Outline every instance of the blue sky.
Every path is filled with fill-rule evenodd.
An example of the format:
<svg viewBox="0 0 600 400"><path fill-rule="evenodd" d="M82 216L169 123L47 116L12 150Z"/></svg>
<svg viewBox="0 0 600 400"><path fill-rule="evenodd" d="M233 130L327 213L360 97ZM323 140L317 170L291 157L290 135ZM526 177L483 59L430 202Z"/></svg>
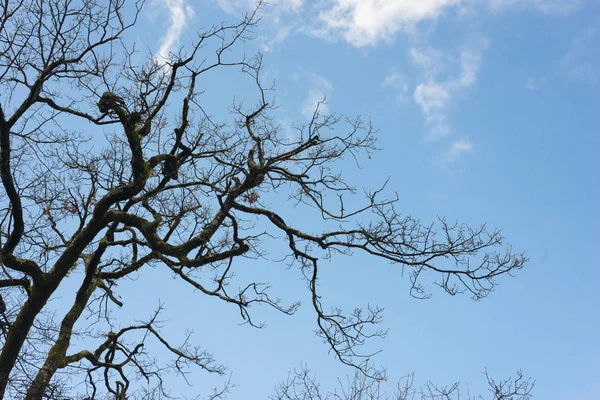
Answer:
<svg viewBox="0 0 600 400"><path fill-rule="evenodd" d="M600 173L600 8L596 1L558 0L387 0L272 0L264 9L256 40L245 45L244 52L264 52L264 81L275 81L278 108L274 116L285 130L294 122L306 122L318 101L327 96L327 110L351 116L359 114L370 117L379 132L380 152L363 161L363 169L345 168L347 179L372 190L390 176L389 191L398 193L400 210L428 222L440 215L477 225L486 222L501 229L514 249L526 251L531 260L514 278L503 277L495 294L477 303L461 296L450 297L432 287L433 298L419 301L409 297L408 282L397 267L359 255L330 261L324 269L320 288L328 303L350 309L370 303L386 307L384 327L390 330L388 337L371 345L384 351L373 361L386 367L391 381L413 371L419 384L429 380L438 383L467 382L472 392L487 394L483 370L500 379L520 369L536 380L536 399L600 399L600 289L599 235ZM268 325L263 331L240 325L237 310L188 291L157 273L140 277L135 285L164 283L167 292L160 296L168 312L168 327L176 334L184 326L195 331L194 339L229 367L236 386L229 398L265 398L288 372L305 362L326 388L335 386L337 377L353 373L334 360L313 332L315 319L308 306L288 318L268 310L254 310ZM253 4L247 0L153 0L145 10L136 41L162 55L193 40L196 29L226 20L234 21ZM234 98L252 100L256 93L228 75L219 73L203 83L205 105L212 115L225 116ZM274 263L257 262L247 264L247 272L269 281L282 299L308 301L308 293L298 273ZM199 372L189 393L205 390L218 381ZM156 293L147 293L147 302L138 302L140 314L146 303L157 303ZM198 310L190 319L190 303ZM309 217L294 214L297 221Z"/></svg>

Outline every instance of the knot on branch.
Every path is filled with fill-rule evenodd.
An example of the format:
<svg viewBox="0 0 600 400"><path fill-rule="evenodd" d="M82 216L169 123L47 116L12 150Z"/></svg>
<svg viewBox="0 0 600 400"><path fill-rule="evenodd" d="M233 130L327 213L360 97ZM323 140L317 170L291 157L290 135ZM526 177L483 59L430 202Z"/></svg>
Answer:
<svg viewBox="0 0 600 400"><path fill-rule="evenodd" d="M165 159L162 166L162 171L163 176L167 177L173 180L178 180L178 162L177 157L173 156L172 156Z"/></svg>
<svg viewBox="0 0 600 400"><path fill-rule="evenodd" d="M247 164L249 172L247 177L244 183L245 189L256 187L260 185L264 181L265 175L262 164L261 166L255 161L254 157L256 150L253 148L251 148L248 154Z"/></svg>
<svg viewBox="0 0 600 400"><path fill-rule="evenodd" d="M136 133L139 138L146 137L150 132L151 128L151 124L149 119L143 121L141 112L132 112L127 119L127 126L131 128Z"/></svg>
<svg viewBox="0 0 600 400"><path fill-rule="evenodd" d="M105 92L102 96L97 104L100 112L105 113L114 112L119 114L119 111L123 111L125 104L123 98L114 94L110 92Z"/></svg>
<svg viewBox="0 0 600 400"><path fill-rule="evenodd" d="M249 150L247 163L250 171L251 172L254 170L258 169L259 166L258 165L254 159L254 156L256 151L253 147Z"/></svg>

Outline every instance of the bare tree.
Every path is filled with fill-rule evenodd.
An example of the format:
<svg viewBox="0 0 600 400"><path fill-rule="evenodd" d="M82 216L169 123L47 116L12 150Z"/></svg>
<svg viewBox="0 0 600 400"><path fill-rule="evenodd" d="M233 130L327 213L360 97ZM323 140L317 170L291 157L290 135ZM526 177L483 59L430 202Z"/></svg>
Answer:
<svg viewBox="0 0 600 400"><path fill-rule="evenodd" d="M143 2L71 0L3 0L0 6L0 174L4 190L0 195L0 321L2 348L0 355L0 398L126 398L167 396L163 376L168 371L183 374L191 365L221 375L225 371L208 353L187 343L176 345L161 333L157 310L147 321L115 330L110 310L126 306L118 297L117 282L160 265L203 295L215 297L237 308L246 322L260 327L252 318L251 305L265 305L290 315L299 307L295 301L287 305L269 295L268 286L251 280L234 288L232 277L240 259L268 258L265 246L281 237L280 247L288 252L283 262L302 270L317 319L318 333L342 363L361 368L366 357L359 349L367 338L386 334L375 326L381 321L381 308L369 308L348 313L326 306L318 286L320 259L359 251L409 270L413 296L429 295L420 279L423 270L437 273L437 284L450 295L466 292L478 300L492 292L497 277L523 267L526 257L503 246L500 231L440 220L436 225L426 225L395 210L395 198L386 199L382 189L367 193L362 207L349 210L348 199L358 192L335 167L342 158L355 159L376 150L375 133L369 121L323 114L318 105L311 120L297 127L294 139L282 134L272 116L272 103L260 78L262 57L246 57L235 48L249 38L258 20L256 12L233 24L216 25L197 34L194 43L164 58L151 55L141 64L134 44L128 43L126 33L136 25ZM236 123L216 122L204 112L198 78L230 68L241 69L256 86L255 104L236 104L230 112ZM323 221L309 229L295 225L266 199L287 198ZM65 313L58 314L47 302L68 280L77 280L77 294ZM160 364L147 349L154 343L165 347L173 356L172 364ZM85 338L86 349L73 350L73 338ZM87 310L98 318L87 326L82 317ZM140 380L148 384L145 394L133 384Z"/></svg>
<svg viewBox="0 0 600 400"><path fill-rule="evenodd" d="M275 395L271 396L271 400L462 400L481 400L485 399L498 400L529 400L535 383L530 379L524 377L521 371L517 371L517 377L496 381L485 372L489 391L489 395L476 395L471 393L467 384L462 391L459 382L448 386L439 386L429 381L421 388L415 387L414 374L409 374L398 381L393 392L386 392L383 379L373 379L358 370L353 376L345 381L339 380L336 388L325 391L307 367L303 367L288 375L287 379L275 387Z"/></svg>

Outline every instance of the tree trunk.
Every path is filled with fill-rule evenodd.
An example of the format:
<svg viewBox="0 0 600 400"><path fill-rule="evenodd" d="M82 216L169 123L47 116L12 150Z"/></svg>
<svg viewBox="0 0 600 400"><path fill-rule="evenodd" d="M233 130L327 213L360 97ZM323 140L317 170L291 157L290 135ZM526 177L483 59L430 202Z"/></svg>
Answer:
<svg viewBox="0 0 600 400"><path fill-rule="evenodd" d="M32 287L31 295L26 302L9 330L4 347L0 355L0 400L4 397L10 374L18 357L20 351L24 343L36 317L45 305L51 293L47 293L44 287Z"/></svg>
<svg viewBox="0 0 600 400"><path fill-rule="evenodd" d="M76 298L74 303L63 319L58 338L48 353L46 360L27 391L26 400L42 400L50 382L57 370L66 366L66 354L69 347L74 325L81 315L85 308L89 299L96 288L93 278L97 268L88 266L86 275L77 293ZM98 261L107 246L101 246Z"/></svg>

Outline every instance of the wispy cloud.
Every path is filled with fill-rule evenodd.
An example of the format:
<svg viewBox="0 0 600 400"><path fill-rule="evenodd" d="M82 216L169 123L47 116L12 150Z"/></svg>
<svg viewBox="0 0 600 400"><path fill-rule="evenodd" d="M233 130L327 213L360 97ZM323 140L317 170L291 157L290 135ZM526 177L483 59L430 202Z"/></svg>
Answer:
<svg viewBox="0 0 600 400"><path fill-rule="evenodd" d="M270 0L261 7L261 15L266 22L261 29L267 33L260 38L264 45L264 50L270 50L272 46L281 42L291 35L299 32L311 35L327 41L342 39L356 47L372 46L391 42L401 33L418 33L419 26L428 22L433 22L442 16L452 14L461 18L468 16L473 17L487 13L529 10L543 13L568 14L581 8L584 0L324 0L317 2L310 2L306 0ZM256 7L256 0L217 0L217 4L227 13L238 16Z"/></svg>
<svg viewBox="0 0 600 400"><path fill-rule="evenodd" d="M461 157L467 153L471 152L474 147L472 143L469 139L461 139L463 140L454 141L446 151L442 155L441 161L446 164L450 164L454 163Z"/></svg>
<svg viewBox="0 0 600 400"><path fill-rule="evenodd" d="M426 138L432 140L438 139L451 133L451 129L448 124L446 114L450 103L457 94L475 83L480 67L483 53L489 45L488 39L481 38L471 43L461 51L457 61L460 66L460 71L457 76L438 79L442 72L437 69L443 59L446 64L452 61L436 50L428 49L423 50L414 48L409 50L414 65L422 70L422 74L426 81L417 85L413 94L414 101L422 110L426 117L426 123L429 131Z"/></svg>
<svg viewBox="0 0 600 400"><path fill-rule="evenodd" d="M429 22L434 22L443 15L453 14L461 18L483 14L511 11L532 10L537 12L557 14L568 14L581 8L584 0L324 0L317 2L310 2L306 0L270 0L261 6L261 15L266 22L261 29L266 33L260 37L264 50L269 51L275 45L282 42L289 36L299 32L330 41L341 39L356 47L374 46L383 43L390 43L401 33L418 33L420 25ZM217 0L217 4L227 13L238 16L255 8L257 0Z"/></svg>
<svg viewBox="0 0 600 400"><path fill-rule="evenodd" d="M310 72L304 72L306 82L310 82L310 86L307 93L305 101L302 103L301 110L302 115L308 118L313 115L319 102L323 102L326 98L330 98L330 96L333 91L333 86L330 81L318 74ZM324 103L319 106L319 114L327 114L329 111L328 104Z"/></svg>
<svg viewBox="0 0 600 400"><path fill-rule="evenodd" d="M414 100L425 113L429 132L426 137L431 140L435 140L448 135L451 131L448 125L445 112L451 95L445 85L432 82L418 84L414 92Z"/></svg>
<svg viewBox="0 0 600 400"><path fill-rule="evenodd" d="M536 91L542 88L543 87L547 84L547 79L544 75L539 77L530 77L526 80L525 85L526 89L530 91Z"/></svg>
<svg viewBox="0 0 600 400"><path fill-rule="evenodd" d="M568 80L596 84L600 82L600 59L598 55L600 52L600 41L598 37L598 32L595 27L591 27L582 31L574 38L570 49L562 58L559 63Z"/></svg>
<svg viewBox="0 0 600 400"><path fill-rule="evenodd" d="M161 39L159 49L157 55L160 60L164 60L168 58L169 54L177 43L190 17L193 16L194 12L193 8L183 0L159 0L159 3L168 10L170 21L166 34Z"/></svg>
<svg viewBox="0 0 600 400"><path fill-rule="evenodd" d="M237 14L241 11L243 12L250 11L250 8L254 6L255 2L248 0L217 0L217 3L221 9L227 13L232 14Z"/></svg>
<svg viewBox="0 0 600 400"><path fill-rule="evenodd" d="M261 5L259 12L264 23L261 26L262 35L258 37L260 43L263 51L268 52L272 50L276 45L281 43L302 26L306 24L301 15L305 4L305 0L270 0ZM257 0L217 0L217 3L224 12L237 16L254 11L257 5Z"/></svg>
<svg viewBox="0 0 600 400"><path fill-rule="evenodd" d="M278 14L290 12L297 12L304 6L304 0L271 0L262 6L263 11L270 14ZM217 4L227 13L232 14L237 14L254 10L257 4L257 0L217 0Z"/></svg>
<svg viewBox="0 0 600 400"><path fill-rule="evenodd" d="M415 47L409 49L409 54L413 64L421 70L425 74L427 78L432 78L439 73L442 67L444 55L442 51L430 47L420 48L413 48Z"/></svg>
<svg viewBox="0 0 600 400"><path fill-rule="evenodd" d="M354 46L359 47L376 44L382 41L387 42L391 41L398 32L412 30L420 21L435 20L447 8L460 4L461 0L333 0L319 14L318 19L320 26L312 32L316 35L324 38L341 37Z"/></svg>
<svg viewBox="0 0 600 400"><path fill-rule="evenodd" d="M410 85L408 76L397 69L393 67L388 73L385 77L382 83L382 87L388 87L394 89L397 93L396 98L398 101L403 103L409 100L408 94L410 89Z"/></svg>
<svg viewBox="0 0 600 400"><path fill-rule="evenodd" d="M531 9L545 13L556 14L569 14L579 9L583 4L582 0L489 0L489 7L495 11L502 11L520 9Z"/></svg>

